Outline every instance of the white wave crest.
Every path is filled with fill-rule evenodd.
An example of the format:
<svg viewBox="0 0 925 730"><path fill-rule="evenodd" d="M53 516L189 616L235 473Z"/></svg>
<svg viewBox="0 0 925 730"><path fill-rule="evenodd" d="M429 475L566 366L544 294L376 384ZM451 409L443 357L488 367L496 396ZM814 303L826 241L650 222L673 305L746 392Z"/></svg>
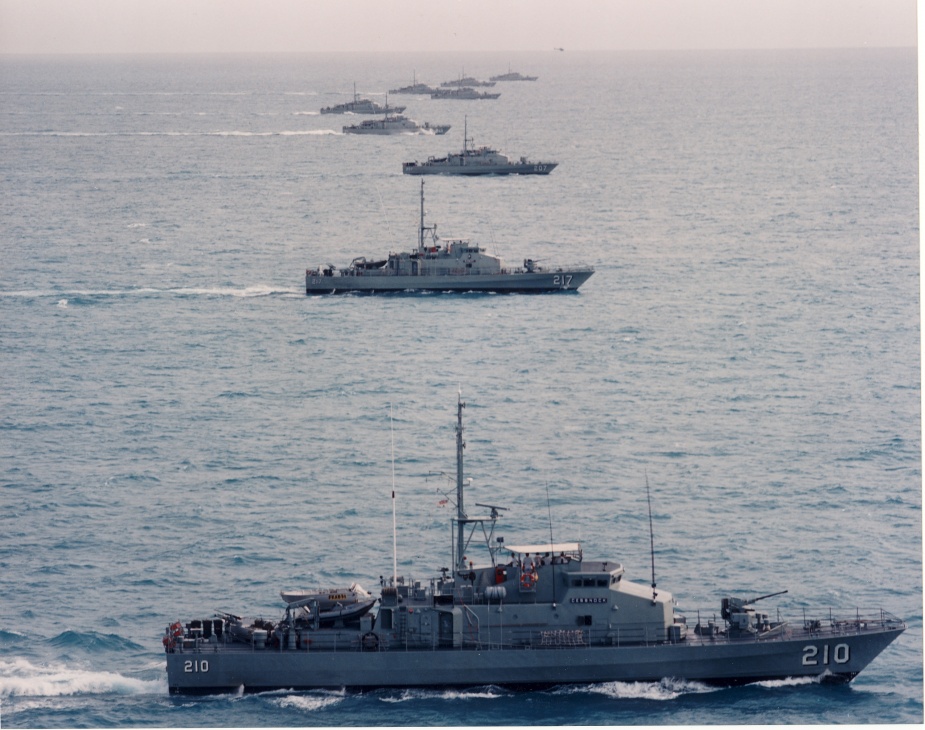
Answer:
<svg viewBox="0 0 925 730"><path fill-rule="evenodd" d="M798 686L821 683L822 675L815 677L792 677L776 680L767 680L754 683L755 685L767 688L774 688Z"/></svg>
<svg viewBox="0 0 925 730"><path fill-rule="evenodd" d="M346 693L331 693L299 695L289 695L275 701L280 707L291 708L302 711L311 712L323 709L339 703L344 699Z"/></svg>
<svg viewBox="0 0 925 730"><path fill-rule="evenodd" d="M114 673L71 668L65 665L34 665L22 658L0 662L0 697L48 697L93 694L166 694L168 690L166 677L159 680L144 680L127 677Z"/></svg>
<svg viewBox="0 0 925 730"><path fill-rule="evenodd" d="M461 700L472 699L496 699L505 695L488 688L479 691L471 690L467 691L457 690L447 690L441 693L441 698L445 699L454 700L463 699Z"/></svg>
<svg viewBox="0 0 925 730"><path fill-rule="evenodd" d="M394 704L413 700L437 698L447 700L488 699L496 699L505 695L491 687L486 687L475 690L443 690L409 689L401 691L398 695L389 695L379 698L383 702Z"/></svg>
<svg viewBox="0 0 925 730"><path fill-rule="evenodd" d="M111 297L142 295L170 294L187 296L191 295L212 296L227 296L244 298L278 295L303 294L304 290L300 288L284 287L265 285L251 285L242 289L225 287L179 288L158 289L146 287L134 289L114 290L88 290L58 291L27 290L17 291L0 291L0 297L20 298L60 297L64 295L71 297ZM68 299L57 299L57 305L62 307L68 304Z"/></svg>
<svg viewBox="0 0 925 730"><path fill-rule="evenodd" d="M287 130L265 131L237 130L185 131L151 131L117 132L72 131L4 132L0 132L0 137L59 137L63 138L146 137L266 137L304 135L329 135L341 133L331 129L322 130Z"/></svg>
<svg viewBox="0 0 925 730"><path fill-rule="evenodd" d="M658 682L612 682L590 685L586 688L590 693L600 694L617 699L646 699L656 701L673 700L684 695L705 693L719 691L715 688L701 683L683 680L665 679Z"/></svg>
<svg viewBox="0 0 925 730"><path fill-rule="evenodd" d="M183 288L160 290L148 290L148 293L163 293L185 295L218 296L227 296L245 298L268 296L283 294L301 293L302 289L295 289L287 287L281 288L268 285L254 285L240 289L225 287L191 288Z"/></svg>

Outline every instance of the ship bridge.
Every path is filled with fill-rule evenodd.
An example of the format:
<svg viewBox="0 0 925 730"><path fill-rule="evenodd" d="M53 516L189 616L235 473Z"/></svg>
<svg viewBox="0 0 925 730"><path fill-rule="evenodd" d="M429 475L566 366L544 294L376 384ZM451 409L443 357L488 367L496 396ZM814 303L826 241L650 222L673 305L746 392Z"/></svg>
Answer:
<svg viewBox="0 0 925 730"><path fill-rule="evenodd" d="M550 543L514 546L504 546L506 550L514 556L515 560L524 561L531 559L540 560L547 560L553 563L565 563L573 561L581 562L582 558L581 544L577 542L566 542L562 543Z"/></svg>

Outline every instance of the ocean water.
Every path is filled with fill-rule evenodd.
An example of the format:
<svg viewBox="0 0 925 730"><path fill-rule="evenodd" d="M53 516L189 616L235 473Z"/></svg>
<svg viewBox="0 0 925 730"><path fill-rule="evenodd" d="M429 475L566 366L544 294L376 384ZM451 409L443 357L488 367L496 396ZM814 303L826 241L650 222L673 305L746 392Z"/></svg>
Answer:
<svg viewBox="0 0 925 730"><path fill-rule="evenodd" d="M1 58L0 75L0 721L5 727L859 723L923 722L919 258L915 49L817 51L421 55L417 54L195 57ZM446 562L450 513L440 504L453 464L456 392L466 401L468 500L507 506L500 534L521 540L555 540L581 539L588 557L620 560L634 580L650 580L646 480L652 489L657 579L689 611L717 611L721 597L790 590L770 607L798 615L804 607L885 609L906 619L909 629L848 687L793 681L717 690L694 683L603 684L517 694L489 686L468 691L304 692L192 699L168 697L160 637L169 621L218 609L276 615L279 589L358 581L371 589L391 567L392 441L397 500L399 569L422 580ZM401 175L401 162L461 149L464 120L476 142L561 164L549 177L426 180L426 209L444 235L471 237L507 258L592 263L597 272L578 293L537 296L426 295L305 297L304 268L411 247L416 237L419 180ZM320 116L317 110L360 93L383 101L385 90L410 83L501 73L510 67L540 76L539 82L499 84L498 101L466 102L392 96L414 119L454 125L448 135L366 138L339 133L359 117Z"/></svg>

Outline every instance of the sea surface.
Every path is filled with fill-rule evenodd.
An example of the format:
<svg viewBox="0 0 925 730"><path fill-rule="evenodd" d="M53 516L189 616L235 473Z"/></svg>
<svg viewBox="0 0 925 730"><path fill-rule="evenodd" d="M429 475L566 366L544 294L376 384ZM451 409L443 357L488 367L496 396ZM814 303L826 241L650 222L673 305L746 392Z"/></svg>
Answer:
<svg viewBox="0 0 925 730"><path fill-rule="evenodd" d="M915 49L823 51L322 55L0 58L0 721L4 727L452 725L627 725L923 722L919 251ZM222 610L280 615L279 589L359 582L371 590L392 566L393 445L399 570L421 580L448 563L451 507L441 505L455 466L454 424L457 393L466 401L468 501L506 506L499 532L514 540L582 540L587 557L621 561L631 579L650 582L646 481L651 487L657 581L689 612L718 610L721 597L790 592L763 605L799 617L804 609L885 609L906 620L909 629L848 687L793 680L720 690L689 682L616 683L517 693L488 686L465 691L305 692L186 699L168 696L160 636L170 621ZM476 143L560 165L550 176L426 179L426 214L443 235L469 237L516 264L525 258L594 264L596 272L578 293L526 296L423 294L305 297L305 267L411 248L416 240L420 181L401 173L401 162L462 149L464 122ZM540 80L499 84L497 101L458 101L389 95L417 120L454 125L446 136L359 137L340 133L363 117L318 114L357 92L383 102L390 87L506 72L511 67Z"/></svg>

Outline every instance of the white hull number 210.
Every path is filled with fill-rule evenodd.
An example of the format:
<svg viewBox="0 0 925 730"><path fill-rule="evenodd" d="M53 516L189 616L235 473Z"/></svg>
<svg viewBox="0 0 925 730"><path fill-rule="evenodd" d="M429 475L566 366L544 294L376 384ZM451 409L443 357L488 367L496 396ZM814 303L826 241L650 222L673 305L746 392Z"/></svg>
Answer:
<svg viewBox="0 0 925 730"><path fill-rule="evenodd" d="M820 657L819 647L815 645L808 645L803 648L802 666L824 666L830 664L830 648L827 644L822 646L822 652ZM831 652L831 660L836 664L844 664L850 661L850 649L848 644L841 643L834 646Z"/></svg>

